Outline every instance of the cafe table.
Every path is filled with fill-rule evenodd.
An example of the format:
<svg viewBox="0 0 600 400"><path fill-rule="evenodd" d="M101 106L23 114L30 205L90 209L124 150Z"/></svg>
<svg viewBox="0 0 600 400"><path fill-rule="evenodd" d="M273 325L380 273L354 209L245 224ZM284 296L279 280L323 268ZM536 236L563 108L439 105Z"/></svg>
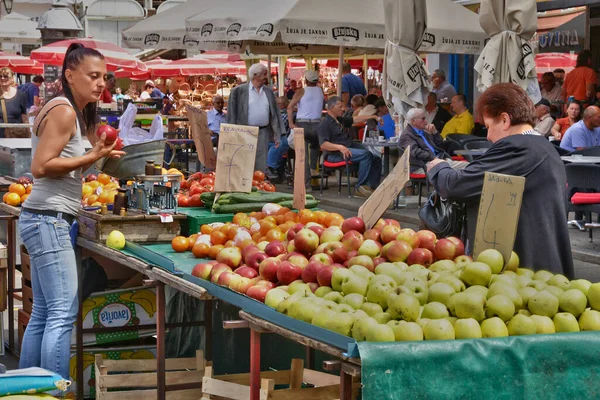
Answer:
<svg viewBox="0 0 600 400"><path fill-rule="evenodd" d="M576 155L572 155L570 156L563 156L562 155L561 160L565 162L580 164L600 164L600 157L598 156L590 156Z"/></svg>

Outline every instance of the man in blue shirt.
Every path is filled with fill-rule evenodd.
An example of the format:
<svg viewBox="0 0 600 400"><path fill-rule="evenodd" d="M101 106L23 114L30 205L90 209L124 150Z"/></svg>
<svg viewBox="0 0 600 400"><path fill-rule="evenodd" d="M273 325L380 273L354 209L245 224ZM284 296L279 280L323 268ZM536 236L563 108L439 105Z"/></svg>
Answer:
<svg viewBox="0 0 600 400"><path fill-rule="evenodd" d="M27 97L27 112L29 113L32 106L39 107L40 103L39 94L41 85L44 81L43 77L38 75L33 78L32 82L26 83L19 86L18 89L26 93Z"/></svg>
<svg viewBox="0 0 600 400"><path fill-rule="evenodd" d="M560 143L560 147L569 151L583 150L590 147L600 146L600 108L596 106L590 106L583 112L583 119L571 126L565 133Z"/></svg>
<svg viewBox="0 0 600 400"><path fill-rule="evenodd" d="M377 109L377 113L381 118L384 122L378 124L378 130L384 133L386 140L391 138L395 136L395 124L390 114L387 106L384 99L380 97L374 104Z"/></svg>
<svg viewBox="0 0 600 400"><path fill-rule="evenodd" d="M213 146L218 148L218 141L220 130L220 123L226 123L227 119L226 115L223 111L224 105L224 101L223 97L219 95L215 95L212 100L213 108L207 112L208 126L212 134L211 139L212 137Z"/></svg>
<svg viewBox="0 0 600 400"><path fill-rule="evenodd" d="M346 62L342 64L342 71L343 75L342 80L342 99L344 104L348 107L350 106L350 101L354 96L358 94L364 96L368 95L366 89L362 80L351 72L351 67L350 63Z"/></svg>
<svg viewBox="0 0 600 400"><path fill-rule="evenodd" d="M410 145L410 167L411 173L424 173L426 163L434 159L439 155L443 154L443 150L438 147L443 143L440 134L432 134L426 131L428 124L424 109L414 108L409 110L406 117L408 124L406 128L402 133L399 140L398 145L401 153Z"/></svg>

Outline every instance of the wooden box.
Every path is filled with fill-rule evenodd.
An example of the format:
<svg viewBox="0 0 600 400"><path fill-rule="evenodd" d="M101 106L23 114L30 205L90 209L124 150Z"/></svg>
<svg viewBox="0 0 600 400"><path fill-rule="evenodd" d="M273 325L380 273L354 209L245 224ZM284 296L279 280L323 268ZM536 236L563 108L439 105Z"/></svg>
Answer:
<svg viewBox="0 0 600 400"><path fill-rule="evenodd" d="M8 284L8 262L7 258L8 256L6 247L0 244L0 312L5 311L7 307L8 293L7 282Z"/></svg>
<svg viewBox="0 0 600 400"><path fill-rule="evenodd" d="M20 349L22 344L23 338L24 333L30 319L31 315L20 308L18 311L18 317L17 321L18 327L18 347L16 348Z"/></svg>
<svg viewBox="0 0 600 400"><path fill-rule="evenodd" d="M169 242L176 236L180 234L181 228L181 222L188 218L182 214L172 215L173 221L163 223L160 216L156 215L147 215L137 210L128 210L127 216L123 217L115 215L111 213L104 215L89 211L80 210L77 217L79 224L79 234L83 237L104 243L111 231L117 230L123 233L126 239L132 242Z"/></svg>
<svg viewBox="0 0 600 400"><path fill-rule="evenodd" d="M105 360L98 353L95 357L95 392L97 400L148 400L157 398L157 374L156 370L157 364L156 360L131 359L127 360ZM167 391L165 398L175 400L198 400L202 395L201 385L206 366L202 351L197 351L195 358L166 359L166 385L188 384L195 384L197 388L181 390Z"/></svg>
<svg viewBox="0 0 600 400"><path fill-rule="evenodd" d="M338 376L303 368L304 363L303 359L292 359L291 370L261 372L261 380L260 399L271 400L298 400L317 399L322 400L339 399L340 393L340 377ZM235 374L213 377L213 368L207 365L202 383L202 400L216 398L220 399L245 400L250 399L250 374ZM287 389L274 389L275 385L288 385ZM313 386L302 388L303 383Z"/></svg>
<svg viewBox="0 0 600 400"><path fill-rule="evenodd" d="M21 266L21 270L22 276L25 280L31 281L31 268L30 257L25 246L22 244L20 247Z"/></svg>
<svg viewBox="0 0 600 400"><path fill-rule="evenodd" d="M31 282L26 280L25 278L22 278L22 299L23 309L26 313L30 314L32 313L33 301L33 294L31 284Z"/></svg>

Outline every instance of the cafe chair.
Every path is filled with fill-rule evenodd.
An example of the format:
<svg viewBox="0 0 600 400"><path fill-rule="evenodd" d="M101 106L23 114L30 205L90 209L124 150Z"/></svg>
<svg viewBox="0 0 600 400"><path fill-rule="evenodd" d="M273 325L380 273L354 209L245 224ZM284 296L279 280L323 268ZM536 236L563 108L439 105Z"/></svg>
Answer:
<svg viewBox="0 0 600 400"><path fill-rule="evenodd" d="M328 184L328 177L327 173L333 171L338 171L338 194L341 194L342 182L342 170L345 170L347 181L348 188L349 198L352 198L351 186L350 181L350 168L351 162L347 160L343 160L338 162L332 162L327 160L327 157L333 153L326 151L322 151L322 158L320 174L320 191L321 197L323 194L323 187L324 179L327 179L326 183Z"/></svg>
<svg viewBox="0 0 600 400"><path fill-rule="evenodd" d="M460 150L465 149L465 144L470 141L478 141L483 138L472 135L466 134L447 134L446 138L442 147L448 154L453 155L455 150Z"/></svg>
<svg viewBox="0 0 600 400"><path fill-rule="evenodd" d="M473 140L469 141L464 144L464 149L466 150L487 149L491 147L492 143L486 139L484 139L478 138L477 140ZM471 162L478 156L468 155L464 155L465 159L469 162Z"/></svg>
<svg viewBox="0 0 600 400"><path fill-rule="evenodd" d="M600 156L600 146L594 146L596 147L592 147L581 150L577 150L572 152L571 155L594 156L596 157Z"/></svg>
<svg viewBox="0 0 600 400"><path fill-rule="evenodd" d="M584 226L589 229L589 241L593 242L593 236L592 229L600 227L600 224L592 223L592 213L600 214L600 165L588 164L565 164L568 188L579 190L573 194L568 201L568 212L581 212L586 214L587 223Z"/></svg>

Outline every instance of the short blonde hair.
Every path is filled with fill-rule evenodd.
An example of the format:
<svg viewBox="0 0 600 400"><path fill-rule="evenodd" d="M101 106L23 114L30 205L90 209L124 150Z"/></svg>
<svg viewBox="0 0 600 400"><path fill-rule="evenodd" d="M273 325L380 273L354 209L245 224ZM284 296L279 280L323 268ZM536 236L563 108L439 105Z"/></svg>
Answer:
<svg viewBox="0 0 600 400"><path fill-rule="evenodd" d="M0 69L0 74L4 74L7 73L12 77L14 76L14 72L8 67L4 67Z"/></svg>

